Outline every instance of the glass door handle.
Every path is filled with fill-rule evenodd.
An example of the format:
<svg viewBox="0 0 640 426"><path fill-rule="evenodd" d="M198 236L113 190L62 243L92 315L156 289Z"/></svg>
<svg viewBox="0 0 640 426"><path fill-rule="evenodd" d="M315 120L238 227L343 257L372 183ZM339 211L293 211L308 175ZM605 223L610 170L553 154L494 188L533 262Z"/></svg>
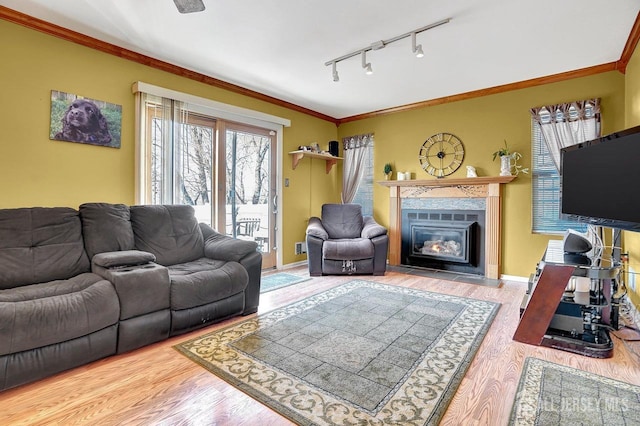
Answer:
<svg viewBox="0 0 640 426"><path fill-rule="evenodd" d="M273 198L273 213L274 215L278 213L277 202L277 194L275 194Z"/></svg>

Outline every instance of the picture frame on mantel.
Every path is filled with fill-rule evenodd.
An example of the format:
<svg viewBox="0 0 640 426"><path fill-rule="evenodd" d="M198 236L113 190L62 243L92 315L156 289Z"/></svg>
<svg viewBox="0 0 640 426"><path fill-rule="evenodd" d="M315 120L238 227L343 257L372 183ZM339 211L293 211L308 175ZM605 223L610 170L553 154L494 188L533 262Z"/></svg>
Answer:
<svg viewBox="0 0 640 426"><path fill-rule="evenodd" d="M51 90L50 139L54 140L72 142L116 148L121 147L122 106L55 90Z"/></svg>

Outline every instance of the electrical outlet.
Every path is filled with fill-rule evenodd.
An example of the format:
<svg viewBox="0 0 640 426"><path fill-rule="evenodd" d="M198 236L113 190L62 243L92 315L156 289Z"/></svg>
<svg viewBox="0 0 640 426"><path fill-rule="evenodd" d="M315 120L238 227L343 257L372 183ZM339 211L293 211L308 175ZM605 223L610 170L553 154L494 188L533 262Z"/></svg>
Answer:
<svg viewBox="0 0 640 426"><path fill-rule="evenodd" d="M296 242L295 245L295 253L296 255L300 255L306 253L307 251L306 242Z"/></svg>

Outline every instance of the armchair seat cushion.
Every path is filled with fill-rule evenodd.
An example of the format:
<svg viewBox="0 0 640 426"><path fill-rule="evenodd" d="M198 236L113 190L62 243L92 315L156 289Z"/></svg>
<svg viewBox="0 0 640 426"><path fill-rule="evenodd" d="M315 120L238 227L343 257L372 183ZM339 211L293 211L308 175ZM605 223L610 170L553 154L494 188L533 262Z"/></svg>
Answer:
<svg viewBox="0 0 640 426"><path fill-rule="evenodd" d="M201 258L194 261L168 266L171 283L171 310L177 310L186 309L204 305L225 299L231 296L242 292L246 289L249 279L246 269L239 263L231 261L224 261L205 258Z"/></svg>
<svg viewBox="0 0 640 426"><path fill-rule="evenodd" d="M117 294L111 283L92 273L84 273L68 279L0 290L0 355L15 353L67 341L93 333L118 323L120 308Z"/></svg>
<svg viewBox="0 0 640 426"><path fill-rule="evenodd" d="M325 241L322 247L323 257L324 259L337 260L359 260L373 258L375 253L373 244L371 240L367 238L355 238L351 239L345 239L329 240Z"/></svg>

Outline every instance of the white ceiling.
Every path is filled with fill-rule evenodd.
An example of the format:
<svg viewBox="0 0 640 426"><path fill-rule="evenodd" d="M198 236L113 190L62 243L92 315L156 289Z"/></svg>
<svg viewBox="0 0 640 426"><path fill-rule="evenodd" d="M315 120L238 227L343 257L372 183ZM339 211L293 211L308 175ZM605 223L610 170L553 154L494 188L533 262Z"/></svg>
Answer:
<svg viewBox="0 0 640 426"><path fill-rule="evenodd" d="M639 0L519 0L395 0L204 0L206 10L199 13L179 14L172 0L0 0L1 5L116 45L337 118L341 118L618 61L640 8ZM338 63L339 82L333 82L331 68L323 64L333 59L441 20L450 17L452 22L417 35L418 43L423 45L425 56L419 59L412 54L410 37L366 54L374 70L374 75L364 75L359 55Z"/></svg>

